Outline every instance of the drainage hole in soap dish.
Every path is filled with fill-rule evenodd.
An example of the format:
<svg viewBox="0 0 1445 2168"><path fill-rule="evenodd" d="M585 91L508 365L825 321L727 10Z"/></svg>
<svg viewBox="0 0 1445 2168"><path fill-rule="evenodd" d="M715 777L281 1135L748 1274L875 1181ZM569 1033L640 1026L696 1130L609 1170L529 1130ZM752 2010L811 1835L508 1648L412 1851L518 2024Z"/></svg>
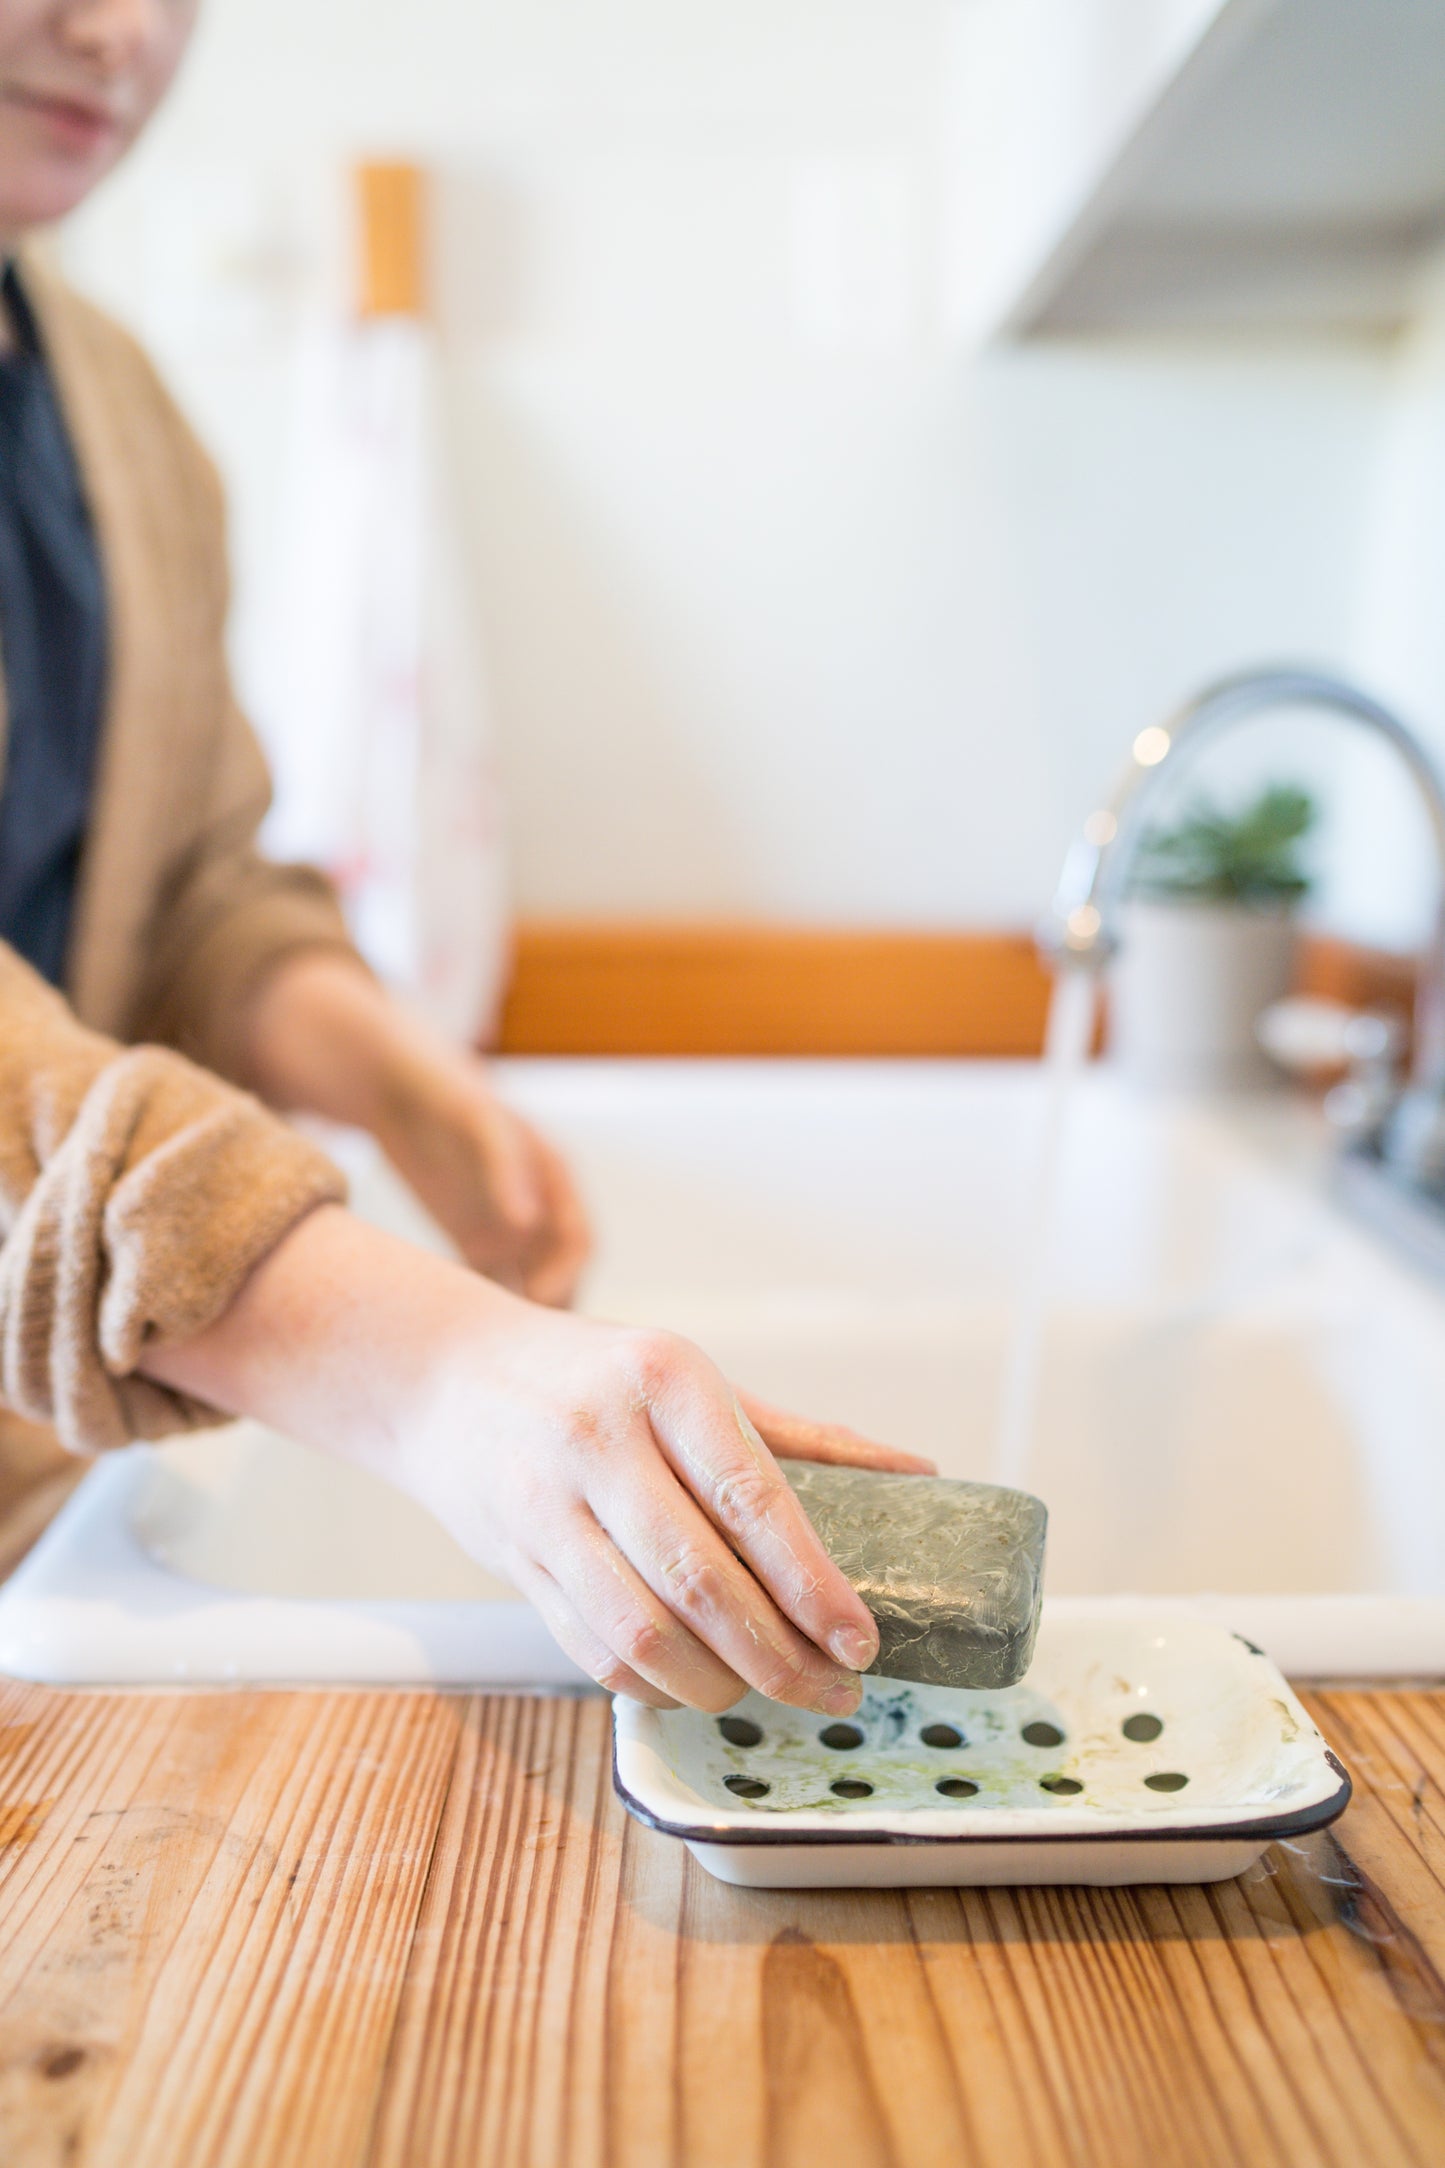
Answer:
<svg viewBox="0 0 1445 2168"><path fill-rule="evenodd" d="M1185 1774L1177 1772L1163 1772L1147 1775L1143 1780L1146 1786L1158 1792L1176 1792L1184 1788L1189 1780Z"/></svg>
<svg viewBox="0 0 1445 2168"><path fill-rule="evenodd" d="M1161 1719L1151 1714L1140 1713L1127 1717L1122 1726L1123 1737L1134 1743L1151 1743L1159 1738L1164 1727Z"/></svg>
<svg viewBox="0 0 1445 2168"><path fill-rule="evenodd" d="M924 1726L919 1734L922 1743L932 1748L955 1749L966 1744L963 1735L952 1726L944 1723L934 1723Z"/></svg>
<svg viewBox="0 0 1445 2168"><path fill-rule="evenodd" d="M826 1726L818 1735L821 1744L833 1750L853 1750L864 1744L864 1733L856 1726L845 1723L836 1723Z"/></svg>
<svg viewBox="0 0 1445 2168"><path fill-rule="evenodd" d="M859 1779L844 1778L833 1782L830 1788L835 1795L844 1799L860 1799L872 1796L874 1788L871 1784Z"/></svg>
<svg viewBox="0 0 1445 2168"><path fill-rule="evenodd" d="M741 1775L728 1775L723 1780L725 1787L736 1796L748 1800L760 1798L768 1794L770 1787L768 1783L759 1779Z"/></svg>
<svg viewBox="0 0 1445 2168"><path fill-rule="evenodd" d="M961 1799L975 1796L979 1789L977 1784L969 1780L961 1778L947 1778L939 1781L935 1787L937 1792L951 1799Z"/></svg>
<svg viewBox="0 0 1445 2168"><path fill-rule="evenodd" d="M1063 1733L1053 1724L1042 1721L1034 1721L1024 1726L1020 1735L1026 1744L1041 1748L1055 1748L1063 1743Z"/></svg>
<svg viewBox="0 0 1445 2168"><path fill-rule="evenodd" d="M1060 1775L1040 1779L1041 1788L1056 1796L1069 1796L1079 1794L1084 1788L1080 1781L1067 1776Z"/></svg>
<svg viewBox="0 0 1445 2168"><path fill-rule="evenodd" d="M725 1715L718 1719L718 1731L728 1743L743 1748L757 1747L762 1741L763 1734L760 1727L749 1719L731 1715Z"/></svg>

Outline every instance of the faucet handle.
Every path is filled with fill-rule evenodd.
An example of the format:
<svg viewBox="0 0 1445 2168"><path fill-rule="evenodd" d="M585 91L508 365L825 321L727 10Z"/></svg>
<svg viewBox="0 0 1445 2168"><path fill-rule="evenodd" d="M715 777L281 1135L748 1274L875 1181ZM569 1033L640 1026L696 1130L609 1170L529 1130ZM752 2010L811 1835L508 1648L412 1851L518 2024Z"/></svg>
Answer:
<svg viewBox="0 0 1445 2168"><path fill-rule="evenodd" d="M1377 1067L1397 1065L1405 1052L1405 1031L1401 1019L1387 1011L1358 1010L1336 1000L1297 994L1271 1004L1258 1018L1255 1029L1260 1046L1281 1069L1300 1078L1323 1077L1344 1069L1374 1072Z"/></svg>
<svg viewBox="0 0 1445 2168"><path fill-rule="evenodd" d="M1281 1068L1305 1082L1337 1078L1324 1100L1325 1115L1349 1143L1378 1150L1386 1127L1401 1100L1401 1081L1408 1036L1403 1019L1389 1011L1357 1010L1333 1000L1297 995L1271 1005L1258 1020L1255 1033L1266 1054Z"/></svg>
<svg viewBox="0 0 1445 2168"><path fill-rule="evenodd" d="M1402 1080L1408 1033L1401 1017L1385 1011L1352 1012L1342 1034L1342 1047L1349 1073L1325 1095L1325 1114L1348 1142L1379 1150L1402 1102Z"/></svg>
<svg viewBox="0 0 1445 2168"><path fill-rule="evenodd" d="M1440 1199L1445 1197L1445 1096L1437 1086L1414 1084L1399 1094L1376 1133L1375 1146L1378 1155L1395 1177L1414 1189Z"/></svg>
<svg viewBox="0 0 1445 2168"><path fill-rule="evenodd" d="M1355 1010L1333 1001L1294 996L1265 1010L1256 1028L1261 1045L1280 1066L1303 1079L1320 1078L1343 1067L1347 1073L1325 1093L1324 1112L1346 1149L1373 1158L1411 1188L1445 1196L1445 1091L1404 1081L1410 1031L1402 1015L1386 1010Z"/></svg>

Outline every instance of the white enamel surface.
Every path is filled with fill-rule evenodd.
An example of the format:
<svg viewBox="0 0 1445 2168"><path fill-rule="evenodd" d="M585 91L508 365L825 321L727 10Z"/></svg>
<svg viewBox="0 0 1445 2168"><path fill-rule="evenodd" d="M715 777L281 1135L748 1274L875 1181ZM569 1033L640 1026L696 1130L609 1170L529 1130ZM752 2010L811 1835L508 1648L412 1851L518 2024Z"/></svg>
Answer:
<svg viewBox="0 0 1445 2168"><path fill-rule="evenodd" d="M1049 1593L1200 1599L1298 1672L1445 1672L1445 1298L1325 1201L1322 1145L1310 1117L1288 1101L1197 1103L1139 1095L1104 1072L1088 1078L1070 1120L1037 1443L1027 1480L1050 1504ZM1033 1065L557 1062L503 1065L508 1090L564 1146L578 1168L601 1242L586 1301L600 1315L665 1322L698 1338L733 1377L779 1403L838 1418L936 1455L945 1473L986 1477L1041 1102ZM97 1468L0 1599L0 1666L32 1676L63 1679L354 1677L516 1683L577 1679L526 1608L460 1553L430 1518L377 1483L246 1425L113 1459ZM414 1208L363 1158L357 1199L373 1217L417 1232Z"/></svg>
<svg viewBox="0 0 1445 2168"><path fill-rule="evenodd" d="M615 1715L617 1786L633 1811L686 1838L705 1866L733 1880L858 1882L1208 1879L1239 1870L1264 1847L1249 1825L1286 1820L1337 1798L1342 1785L1318 1732L1272 1663L1221 1626L1141 1609L1109 1615L1065 1601L1047 1606L1034 1665L1023 1686L990 1694L872 1682L852 1729L864 1735L856 1746L830 1746L826 1721L750 1696L731 1716L751 1722L761 1737L731 1744L715 1719L693 1710L658 1712L619 1699ZM972 1781L977 1793L959 1802L938 1797L939 1779ZM1129 1740L1123 1724L1146 1715L1161 1727L1153 1740ZM905 1846L839 1844L840 1833L909 1839ZM957 1745L929 1745L921 1733L943 1722L960 1737ZM752 1801L729 1795L727 1778L769 1787ZM837 1798L830 1787L839 1780L873 1786L865 1798ZM1187 1779L1181 1788L1160 1794L1145 1781L1163 1774ZM1043 1721L1058 1743L1029 1743L1024 1730ZM1050 1795L1044 1780L1077 1783L1075 1796Z"/></svg>
<svg viewBox="0 0 1445 2168"><path fill-rule="evenodd" d="M831 1848L814 1844L753 1849L695 1842L687 1848L715 1878L735 1886L761 1888L821 1888L1057 1885L1202 1884L1241 1876L1263 1854L1267 1840L1212 1840L1169 1844L1140 1840L1084 1846L1068 1840L1031 1847L1025 1867L1014 1847L979 1842L961 1856L957 1847L939 1845L905 1849L895 1846Z"/></svg>

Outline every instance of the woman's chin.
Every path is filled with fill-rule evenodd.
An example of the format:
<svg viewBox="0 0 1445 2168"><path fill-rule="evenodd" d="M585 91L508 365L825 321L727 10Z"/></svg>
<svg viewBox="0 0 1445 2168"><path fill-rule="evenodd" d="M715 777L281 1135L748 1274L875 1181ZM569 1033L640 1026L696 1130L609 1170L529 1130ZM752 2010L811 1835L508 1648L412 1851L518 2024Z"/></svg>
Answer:
<svg viewBox="0 0 1445 2168"><path fill-rule="evenodd" d="M13 234L65 218L104 179L126 148L126 133L116 126L90 131L87 140L71 140L45 116L18 109L8 102L0 105L0 233Z"/></svg>
<svg viewBox="0 0 1445 2168"><path fill-rule="evenodd" d="M51 157L43 162L29 162L22 173L7 172L0 159L0 235L13 236L34 227L50 225L68 216L107 174L115 156L92 153L86 156Z"/></svg>

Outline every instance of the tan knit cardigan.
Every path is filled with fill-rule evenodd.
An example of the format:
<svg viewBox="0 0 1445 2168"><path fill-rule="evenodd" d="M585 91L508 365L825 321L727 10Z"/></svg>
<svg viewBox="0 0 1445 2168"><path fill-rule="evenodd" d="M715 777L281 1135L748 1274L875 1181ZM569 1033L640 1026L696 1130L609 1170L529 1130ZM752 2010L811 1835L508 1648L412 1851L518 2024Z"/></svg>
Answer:
<svg viewBox="0 0 1445 2168"><path fill-rule="evenodd" d="M135 1374L147 1344L190 1336L219 1316L256 1262L307 1210L344 1192L332 1164L224 1078L240 1071L239 1021L246 998L280 958L302 947L349 945L335 897L317 872L267 862L253 844L270 792L263 758L230 690L224 647L227 583L223 504L215 473L142 351L119 328L31 260L25 273L97 531L108 596L108 681L98 776L62 1001L0 942L0 1458L5 1453L6 1411L53 1427L67 1446L84 1452L194 1424L209 1413Z"/></svg>

